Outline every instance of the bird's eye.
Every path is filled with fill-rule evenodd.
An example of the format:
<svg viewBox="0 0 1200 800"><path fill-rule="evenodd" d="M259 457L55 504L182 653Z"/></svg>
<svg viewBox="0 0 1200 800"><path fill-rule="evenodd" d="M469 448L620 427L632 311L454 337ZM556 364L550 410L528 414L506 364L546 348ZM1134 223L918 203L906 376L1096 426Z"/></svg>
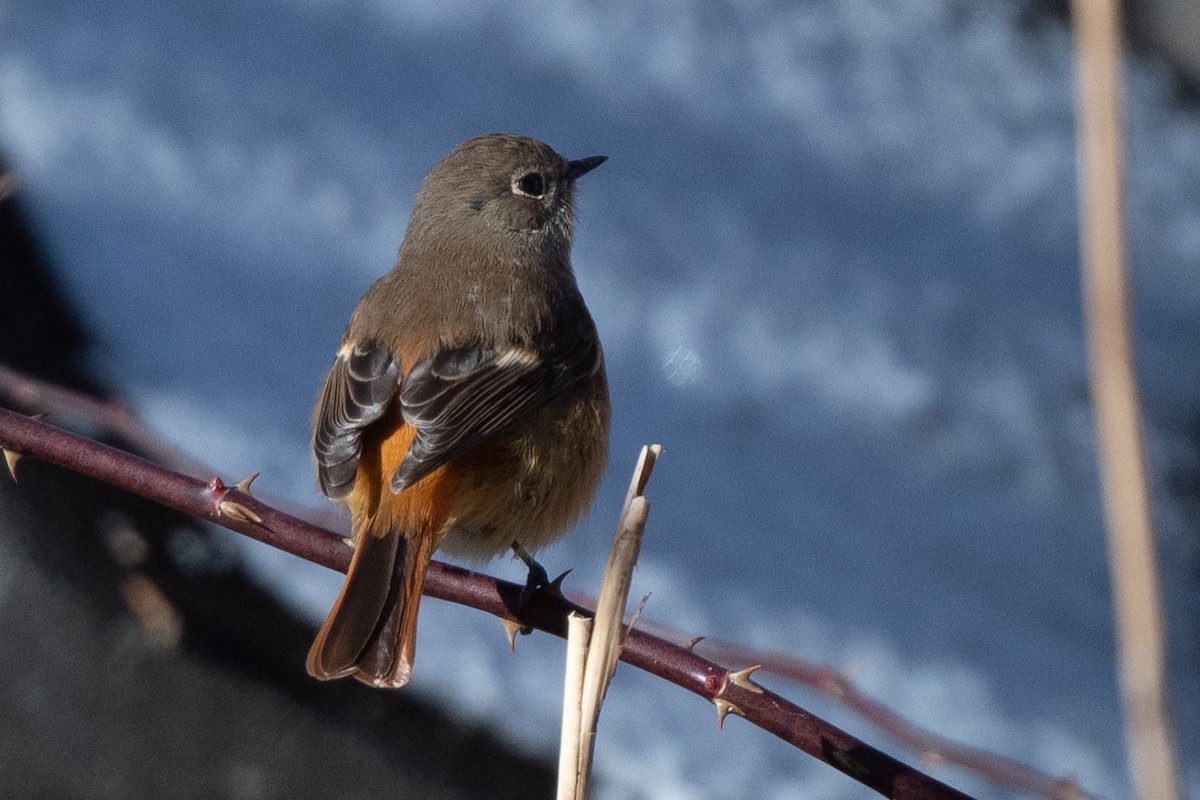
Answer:
<svg viewBox="0 0 1200 800"><path fill-rule="evenodd" d="M544 193L545 189L543 176L539 173L535 172L530 172L515 180L513 184L513 189L515 193L525 195L536 198L540 198Z"/></svg>

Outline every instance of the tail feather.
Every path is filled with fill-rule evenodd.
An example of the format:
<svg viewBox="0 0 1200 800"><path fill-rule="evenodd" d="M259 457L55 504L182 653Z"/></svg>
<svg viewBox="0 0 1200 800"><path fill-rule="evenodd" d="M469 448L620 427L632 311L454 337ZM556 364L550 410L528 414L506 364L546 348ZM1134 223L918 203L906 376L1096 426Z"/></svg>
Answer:
<svg viewBox="0 0 1200 800"><path fill-rule="evenodd" d="M365 532L358 537L355 553L341 591L309 652L307 667L310 674L322 680L350 676L374 686L401 687L410 680L415 648L416 624L425 575L432 552L430 537L419 535L409 539L394 529L381 537Z"/></svg>

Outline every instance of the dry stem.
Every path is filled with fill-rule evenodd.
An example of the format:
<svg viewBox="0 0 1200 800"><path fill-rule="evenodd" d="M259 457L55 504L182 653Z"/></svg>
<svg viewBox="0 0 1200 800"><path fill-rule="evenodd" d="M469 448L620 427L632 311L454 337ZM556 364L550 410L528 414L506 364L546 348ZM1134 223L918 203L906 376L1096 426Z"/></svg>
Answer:
<svg viewBox="0 0 1200 800"><path fill-rule="evenodd" d="M577 730L569 732L564 728L563 751L574 750L578 759L572 770L575 777L574 794L569 797L581 800L586 797L600 710L617 665L623 641L623 619L633 572L641 545L649 509L643 492L661 450L659 444L643 447L625 500L606 567L595 615L586 646L582 648L587 660L583 666L583 678L578 697L579 711L564 709L564 720L568 715L579 718Z"/></svg>
<svg viewBox="0 0 1200 800"><path fill-rule="evenodd" d="M1077 120L1080 220L1086 332L1109 548L1110 573L1113 585L1119 683L1122 697L1128 758L1137 793L1147 800L1172 800L1179 796L1178 766L1168 708L1164 653L1165 645L1151 516L1140 429L1139 401L1134 372L1122 214L1119 14L1116 0L1077 0L1073 5L1076 34Z"/></svg>

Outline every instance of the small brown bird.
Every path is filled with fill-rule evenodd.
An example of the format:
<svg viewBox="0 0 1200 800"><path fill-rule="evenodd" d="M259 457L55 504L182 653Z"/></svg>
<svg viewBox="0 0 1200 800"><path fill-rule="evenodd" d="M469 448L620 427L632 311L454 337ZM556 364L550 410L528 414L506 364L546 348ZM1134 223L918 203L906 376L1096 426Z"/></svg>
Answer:
<svg viewBox="0 0 1200 800"><path fill-rule="evenodd" d="M570 266L575 180L606 160L600 156L568 161L541 142L515 135L491 134L467 140L431 170L420 185L396 266L368 289L354 310L313 412L313 449L320 490L350 507L355 551L343 587L308 655L307 670L321 680L349 676L379 687L401 687L411 678L418 607L429 562L435 549L477 558L500 555L516 542L533 551L551 542L576 522L591 503L606 464L610 409L601 345Z"/></svg>

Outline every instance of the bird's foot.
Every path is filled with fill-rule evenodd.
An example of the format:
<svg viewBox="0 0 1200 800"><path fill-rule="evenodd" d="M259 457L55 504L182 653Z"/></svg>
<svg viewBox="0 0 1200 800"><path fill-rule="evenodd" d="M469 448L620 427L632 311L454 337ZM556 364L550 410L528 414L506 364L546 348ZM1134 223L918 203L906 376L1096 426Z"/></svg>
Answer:
<svg viewBox="0 0 1200 800"><path fill-rule="evenodd" d="M563 581L571 570L567 570L552 580L543 566L518 542L514 541L511 546L514 553L526 565L528 572L525 584L519 596L518 609L523 612L534 593L538 591L545 591L557 597L563 597L561 586Z"/></svg>

